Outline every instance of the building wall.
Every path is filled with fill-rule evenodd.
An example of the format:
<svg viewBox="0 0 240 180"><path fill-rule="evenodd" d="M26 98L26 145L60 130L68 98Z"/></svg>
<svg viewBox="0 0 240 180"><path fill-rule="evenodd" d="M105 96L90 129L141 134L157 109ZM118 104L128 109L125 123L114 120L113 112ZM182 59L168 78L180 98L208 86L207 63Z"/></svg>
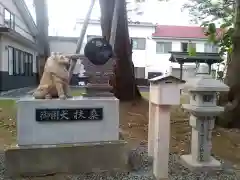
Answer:
<svg viewBox="0 0 240 180"><path fill-rule="evenodd" d="M31 34L29 29L22 17L18 9L13 0L0 0L0 27L7 27L11 29L11 34L7 33L3 35L0 35L0 91L4 91L13 89L20 88L37 85L38 80L37 77L37 67L38 63L36 58L38 54L36 48L36 42L35 37ZM7 20L12 23L7 24ZM10 12L10 16L6 16L9 14ZM11 20L8 19L11 16ZM17 38L18 39L12 39Z"/></svg>
<svg viewBox="0 0 240 180"><path fill-rule="evenodd" d="M24 21L16 6L13 2L12 0L0 0L0 24L1 26L5 26L4 23L4 13L6 8L10 13L12 13L14 15L15 19L15 31L22 35L24 37L33 42L35 42L35 39L31 34L28 27L27 26Z"/></svg>
<svg viewBox="0 0 240 180"><path fill-rule="evenodd" d="M36 55L37 57L37 52L28 47L22 45L22 44L18 43L10 38L5 36L1 36L0 41L0 57L1 61L0 66L0 79L1 77L0 91L4 91L12 89L20 88L37 85L37 62ZM33 59L29 66L33 65L31 66L33 67L25 67L25 63L23 66L25 71L32 72L31 74L21 74L20 72L17 74L13 75L9 69L10 68L11 68L10 62L8 54L8 50L9 46L30 54L32 55ZM15 66L19 68L20 68L21 64L19 61L19 64ZM32 70L29 69L32 68Z"/></svg>
<svg viewBox="0 0 240 180"><path fill-rule="evenodd" d="M149 53L147 65L145 66L149 67L146 69L149 71L161 72L165 73L166 71L169 72L171 71L171 68L180 68L179 64L177 63L171 63L169 60L171 54L168 53L164 54L158 54L156 51L156 43L159 42L172 42L172 51L181 51L181 43L183 42L187 42L190 40L170 39L166 39L162 38L160 39L153 39L149 47L148 47L151 51L151 53ZM204 40L192 40L192 43L196 43L196 51L199 52L204 52L204 44L208 41ZM186 65L190 65L188 62Z"/></svg>

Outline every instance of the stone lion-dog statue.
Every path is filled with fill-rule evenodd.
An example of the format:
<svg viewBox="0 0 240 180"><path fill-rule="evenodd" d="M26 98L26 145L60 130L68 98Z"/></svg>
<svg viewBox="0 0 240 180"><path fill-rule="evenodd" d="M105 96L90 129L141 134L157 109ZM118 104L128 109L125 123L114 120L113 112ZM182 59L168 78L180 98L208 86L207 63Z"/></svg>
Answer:
<svg viewBox="0 0 240 180"><path fill-rule="evenodd" d="M70 91L69 84L69 73L68 68L70 64L70 59L58 53L52 53L50 57L47 60L45 64L44 71L38 87L34 93L33 94L34 98L37 99L50 99L55 98L64 99L72 97L69 95Z"/></svg>

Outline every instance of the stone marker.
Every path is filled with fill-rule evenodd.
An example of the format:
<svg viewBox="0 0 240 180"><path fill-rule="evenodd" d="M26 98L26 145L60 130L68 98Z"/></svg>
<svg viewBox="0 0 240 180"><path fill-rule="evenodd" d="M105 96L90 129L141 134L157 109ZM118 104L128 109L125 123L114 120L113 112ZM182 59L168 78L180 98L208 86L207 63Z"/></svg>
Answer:
<svg viewBox="0 0 240 180"><path fill-rule="evenodd" d="M87 142L108 141L114 141L119 140L119 100L114 97L93 97L89 98L85 97L75 97L65 100L54 99L48 100L38 100L31 98L20 99L17 103L17 142L19 146L34 145L66 144Z"/></svg>
<svg viewBox="0 0 240 180"><path fill-rule="evenodd" d="M169 154L170 132L170 109L171 105L180 105L180 84L186 82L173 76L160 76L150 79L150 96L149 111L150 109L149 118L148 141L148 150L149 156L153 157L153 173L156 178L162 180L168 178L168 168Z"/></svg>
<svg viewBox="0 0 240 180"><path fill-rule="evenodd" d="M220 81L213 79L211 75L208 74L208 66L201 65L197 73L198 73L196 77L188 81L185 85L185 89L189 91L190 97L190 104L184 104L183 108L190 112L190 120L189 124L193 127L192 128L191 154L181 156L181 162L187 167L193 170L199 170L206 169L204 170L218 169L222 164L211 156L212 142L212 130L214 127L215 121L215 117L221 112L225 109L216 105L217 97L216 92L227 91L229 90L229 87Z"/></svg>
<svg viewBox="0 0 240 180"><path fill-rule="evenodd" d="M85 173L108 171L127 171L127 155L125 147L126 142L119 140L119 100L114 97L104 97L98 96L69 98L68 93L68 78L58 79L62 76L68 76L66 65L66 61L62 62L59 60L67 60L67 58L61 55L54 54L47 61L50 65L46 67L40 84L33 97L29 98L21 98L17 103L17 147L6 150L6 167L8 176L12 177L27 176L40 176L49 174L62 173L72 174ZM60 63L56 70L54 65L56 62ZM51 79L54 75L55 78Z"/></svg>

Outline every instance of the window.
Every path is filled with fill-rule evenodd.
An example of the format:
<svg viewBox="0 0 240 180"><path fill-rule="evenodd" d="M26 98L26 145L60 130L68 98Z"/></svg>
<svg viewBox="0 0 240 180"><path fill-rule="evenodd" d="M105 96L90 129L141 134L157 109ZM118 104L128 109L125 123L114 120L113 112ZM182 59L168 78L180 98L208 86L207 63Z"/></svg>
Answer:
<svg viewBox="0 0 240 180"><path fill-rule="evenodd" d="M172 51L172 42L157 42L156 45L156 52L157 54L168 53L170 51Z"/></svg>
<svg viewBox="0 0 240 180"><path fill-rule="evenodd" d="M145 50L146 46L146 39L144 38L131 38L132 40L132 48L136 50Z"/></svg>
<svg viewBox="0 0 240 180"><path fill-rule="evenodd" d="M196 100L196 94L195 94L193 95L192 96L193 100Z"/></svg>
<svg viewBox="0 0 240 180"><path fill-rule="evenodd" d="M184 52L188 52L188 43L181 43L181 51Z"/></svg>
<svg viewBox="0 0 240 180"><path fill-rule="evenodd" d="M188 47L190 47L196 50L196 43L189 42L188 45Z"/></svg>
<svg viewBox="0 0 240 180"><path fill-rule="evenodd" d="M25 75L28 76L33 76L33 55L29 53L25 52Z"/></svg>
<svg viewBox="0 0 240 180"><path fill-rule="evenodd" d="M30 70L29 64L30 64L29 58L29 54L25 52L25 75L27 76L31 75L29 74Z"/></svg>
<svg viewBox="0 0 240 180"><path fill-rule="evenodd" d="M213 102L214 96L212 95L203 95L203 102Z"/></svg>
<svg viewBox="0 0 240 180"><path fill-rule="evenodd" d="M211 53L218 53L218 46L215 45L211 43L205 43L204 46L204 52Z"/></svg>
<svg viewBox="0 0 240 180"><path fill-rule="evenodd" d="M13 75L14 73L14 60L13 53L14 49L12 47L8 47L8 71L9 75Z"/></svg>
<svg viewBox="0 0 240 180"><path fill-rule="evenodd" d="M7 28L15 29L15 17L11 12L6 9L4 9L4 22L5 26L9 27Z"/></svg>
<svg viewBox="0 0 240 180"><path fill-rule="evenodd" d="M33 55L32 54L28 54L29 58L29 76L33 76Z"/></svg>
<svg viewBox="0 0 240 180"><path fill-rule="evenodd" d="M191 41L189 42L182 42L181 45L181 51L184 52L189 52L189 49L190 47L196 50L196 43L192 43Z"/></svg>
<svg viewBox="0 0 240 180"><path fill-rule="evenodd" d="M20 51L20 70L21 68L20 74L23 75L24 75L25 70L24 65L24 52Z"/></svg>
<svg viewBox="0 0 240 180"><path fill-rule="evenodd" d="M19 50L15 49L14 52L15 65L15 69L14 73L15 71L14 75L16 75L20 74L19 68L20 70L20 64L19 59L20 61L19 56L20 58L19 54Z"/></svg>
<svg viewBox="0 0 240 180"><path fill-rule="evenodd" d="M33 55L31 54L9 46L8 49L8 69L9 75L18 75L33 76Z"/></svg>

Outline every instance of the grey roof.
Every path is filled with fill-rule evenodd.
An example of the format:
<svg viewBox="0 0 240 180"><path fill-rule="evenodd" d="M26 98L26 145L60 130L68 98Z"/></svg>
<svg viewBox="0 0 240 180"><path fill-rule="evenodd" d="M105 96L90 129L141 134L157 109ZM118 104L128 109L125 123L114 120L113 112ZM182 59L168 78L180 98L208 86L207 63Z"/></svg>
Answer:
<svg viewBox="0 0 240 180"><path fill-rule="evenodd" d="M229 87L219 80L213 79L211 75L199 74L195 76L197 77L191 78L190 78L184 86L184 89L191 92L214 92L229 91Z"/></svg>
<svg viewBox="0 0 240 180"><path fill-rule="evenodd" d="M224 60L220 57L219 53L212 53L200 52L196 52L196 55L194 56L190 56L188 52L177 52L171 51L168 53L171 53L171 57L170 57L169 61L173 62L184 63L191 63L196 62L203 63L207 63L211 64L218 63L222 62Z"/></svg>
<svg viewBox="0 0 240 180"><path fill-rule="evenodd" d="M38 30L36 25L30 12L24 0L13 0L13 2L16 6L24 21L27 26L32 34L32 35L36 36L38 34Z"/></svg>
<svg viewBox="0 0 240 180"><path fill-rule="evenodd" d="M148 80L151 82L159 82L170 79L174 80L180 83L185 83L186 81L180 79L174 76L170 75L161 75L163 76L158 76Z"/></svg>

